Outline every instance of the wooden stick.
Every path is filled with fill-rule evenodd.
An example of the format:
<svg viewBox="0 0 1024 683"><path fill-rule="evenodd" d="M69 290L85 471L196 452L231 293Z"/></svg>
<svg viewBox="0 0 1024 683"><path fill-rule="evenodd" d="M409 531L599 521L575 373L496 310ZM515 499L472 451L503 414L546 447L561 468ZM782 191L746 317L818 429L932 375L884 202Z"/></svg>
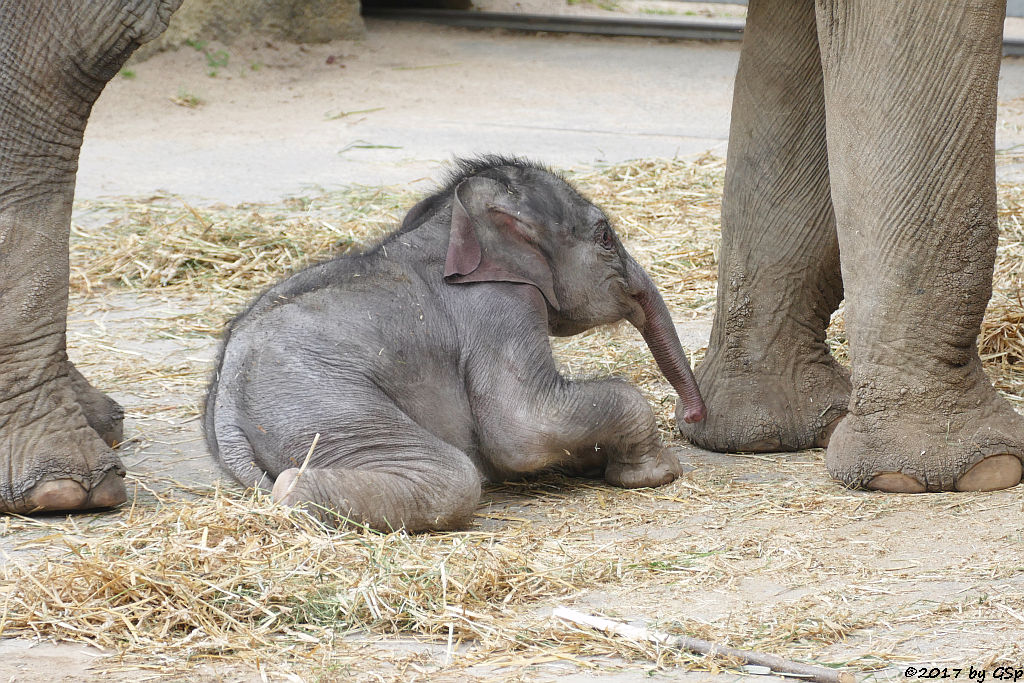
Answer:
<svg viewBox="0 0 1024 683"><path fill-rule="evenodd" d="M853 674L825 667L789 661L777 656L753 651L737 649L720 645L707 641L684 636L675 636L598 617L562 607L553 609L552 616L576 625L584 625L611 635L616 635L638 641L643 640L704 655L734 657L750 665L767 667L774 673L782 675L791 674L821 683L857 683Z"/></svg>

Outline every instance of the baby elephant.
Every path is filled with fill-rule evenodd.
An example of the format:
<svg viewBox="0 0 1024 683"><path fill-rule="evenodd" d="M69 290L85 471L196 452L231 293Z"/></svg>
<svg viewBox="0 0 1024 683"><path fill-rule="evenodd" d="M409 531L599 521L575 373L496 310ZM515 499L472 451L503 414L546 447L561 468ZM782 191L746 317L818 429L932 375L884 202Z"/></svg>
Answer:
<svg viewBox="0 0 1024 683"><path fill-rule="evenodd" d="M667 309L649 276L624 249L604 213L560 178L540 166L519 159L488 157L461 162L444 188L413 206L399 229L370 250L309 267L268 290L229 326L205 408L205 432L210 449L241 484L268 489L280 503L330 511L374 528L451 529L466 525L479 501L482 480L501 481L554 466L580 472L603 471L605 480L622 487L658 486L672 481L680 472L677 456L661 443L651 408L636 388L618 379L570 381L558 373L547 336L570 335L625 318L641 331L658 364L682 400L685 421L701 421L706 411ZM315 435L321 435L301 473Z"/></svg>

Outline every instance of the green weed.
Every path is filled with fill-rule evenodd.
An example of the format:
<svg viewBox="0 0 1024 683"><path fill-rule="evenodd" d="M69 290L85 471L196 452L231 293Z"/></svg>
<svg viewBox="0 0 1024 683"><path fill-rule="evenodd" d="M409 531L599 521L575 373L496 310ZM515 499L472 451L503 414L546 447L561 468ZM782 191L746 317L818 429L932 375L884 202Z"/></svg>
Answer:
<svg viewBox="0 0 1024 683"><path fill-rule="evenodd" d="M178 95L169 99L178 106L195 109L205 104L205 101L198 96L182 88L178 90Z"/></svg>

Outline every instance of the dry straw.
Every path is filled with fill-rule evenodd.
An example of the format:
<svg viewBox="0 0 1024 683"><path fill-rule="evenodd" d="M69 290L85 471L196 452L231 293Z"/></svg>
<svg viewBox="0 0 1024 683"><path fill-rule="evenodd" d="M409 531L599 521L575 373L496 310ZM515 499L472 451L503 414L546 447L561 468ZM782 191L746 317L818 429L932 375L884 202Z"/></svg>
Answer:
<svg viewBox="0 0 1024 683"><path fill-rule="evenodd" d="M820 451L790 456L692 460L697 470L658 490L628 491L553 475L488 489L473 528L461 533L409 535L330 529L262 498L220 489L154 491L135 479L136 501L120 513L55 521L7 518L0 527L5 553L0 634L89 642L117 655L100 666L176 672L197 665L258 667L264 673L407 680L444 670L454 676L531 676L531 666L546 664L718 667L728 662L704 660L670 648L572 629L548 616L558 604L635 620L661 631L863 671L899 665L910 647L939 661L955 645L963 661L989 665L1024 661L1019 636L1024 620L1019 525L1004 523L1024 512L1024 493L1015 490L995 495L882 496L842 490L826 477ZM205 344L254 292L303 265L372 241L396 223L415 197L409 192L359 189L269 206L193 208L173 198L89 203L78 208L81 221L72 234L72 281L77 307L87 307L96 295L133 290L141 297L193 300L189 315L166 318L150 333ZM707 157L693 161L639 161L574 176L574 182L612 213L630 248L650 270L678 317L709 317L714 302L723 161ZM979 343L988 371L1000 388L1018 401L1024 385L1021 298L1023 188L1002 187L996 290ZM655 406L667 438L671 438L672 394L634 332L613 328L558 342L555 352L572 375L615 373L637 383ZM186 393L194 415L206 365L164 367L144 356L124 360L115 353L117 339L89 339L93 354L107 354L110 387L123 371L142 384ZM412 638L430 643L429 650L366 647L366 640ZM160 415L159 401L143 393L137 416ZM830 334L838 356L845 349L840 315Z"/></svg>

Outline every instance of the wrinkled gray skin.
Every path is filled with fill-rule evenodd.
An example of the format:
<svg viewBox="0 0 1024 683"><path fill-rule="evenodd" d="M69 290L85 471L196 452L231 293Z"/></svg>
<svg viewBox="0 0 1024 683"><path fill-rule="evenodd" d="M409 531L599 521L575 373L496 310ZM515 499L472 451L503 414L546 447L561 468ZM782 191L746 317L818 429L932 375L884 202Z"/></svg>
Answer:
<svg viewBox="0 0 1024 683"><path fill-rule="evenodd" d="M569 335L626 318L642 332L657 361L683 401L686 420L702 420L705 410L667 310L651 279L621 245L603 212L556 176L528 162L494 157L464 162L444 189L414 206L398 231L364 254L346 256L306 269L267 291L230 326L206 405L205 426L209 447L239 483L271 489L276 500L289 504L328 509L373 528L448 529L463 526L477 507L482 480L498 481L557 466L573 471L599 473L610 483L626 487L657 486L673 480L680 471L677 455L661 443L652 409L637 390L622 380L569 381L558 373L548 335ZM320 437L303 472L299 472L317 433Z"/></svg>
<svg viewBox="0 0 1024 683"><path fill-rule="evenodd" d="M91 386L66 359L65 338L68 291L68 238L78 156L89 111L104 86L138 45L160 34L180 0L136 0L75 2L71 0L0 0L0 511L65 510L107 507L124 502L123 467L108 445L122 439L122 408Z"/></svg>
<svg viewBox="0 0 1024 683"><path fill-rule="evenodd" d="M725 187L717 308L711 343L696 376L711 412L702 424L678 423L687 439L713 450L776 451L827 445L827 468L832 475L849 486L900 492L1001 489L1020 482L1024 452L1024 422L991 386L982 369L975 341L990 293L997 238L994 156L996 98L1004 4L990 0L918 3L877 0L751 0L735 89ZM833 362L824 340L829 318L844 297L853 376Z"/></svg>

